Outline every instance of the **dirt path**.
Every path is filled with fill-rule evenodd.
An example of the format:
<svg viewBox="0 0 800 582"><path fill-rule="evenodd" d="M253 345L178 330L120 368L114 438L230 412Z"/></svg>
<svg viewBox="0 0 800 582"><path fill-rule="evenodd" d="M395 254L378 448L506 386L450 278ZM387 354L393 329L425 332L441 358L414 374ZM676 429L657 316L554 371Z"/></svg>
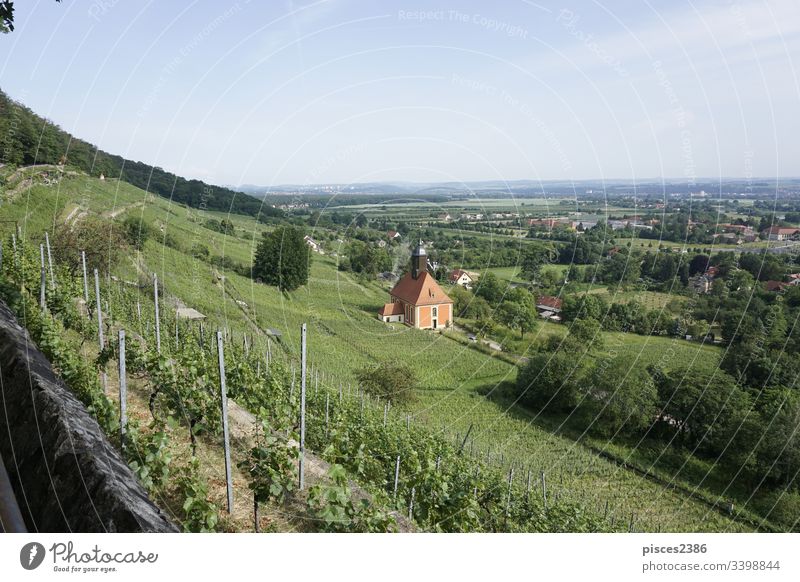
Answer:
<svg viewBox="0 0 800 582"><path fill-rule="evenodd" d="M128 205L124 205L102 214L103 217L113 219L125 212L134 208L141 207L145 204L142 200Z"/></svg>

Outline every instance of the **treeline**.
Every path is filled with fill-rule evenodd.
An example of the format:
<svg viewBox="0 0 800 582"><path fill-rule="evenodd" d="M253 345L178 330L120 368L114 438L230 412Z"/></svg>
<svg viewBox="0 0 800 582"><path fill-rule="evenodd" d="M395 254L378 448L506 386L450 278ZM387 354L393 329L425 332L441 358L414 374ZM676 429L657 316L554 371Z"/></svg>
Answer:
<svg viewBox="0 0 800 582"><path fill-rule="evenodd" d="M155 166L110 154L89 143L74 137L51 122L41 117L25 106L10 99L4 92L0 91L0 162L17 166L24 166L36 164L64 164L96 177L103 175L120 179L142 189L191 207L242 214L266 219L282 217L283 212L248 195L226 188L208 184L199 180L188 180Z"/></svg>

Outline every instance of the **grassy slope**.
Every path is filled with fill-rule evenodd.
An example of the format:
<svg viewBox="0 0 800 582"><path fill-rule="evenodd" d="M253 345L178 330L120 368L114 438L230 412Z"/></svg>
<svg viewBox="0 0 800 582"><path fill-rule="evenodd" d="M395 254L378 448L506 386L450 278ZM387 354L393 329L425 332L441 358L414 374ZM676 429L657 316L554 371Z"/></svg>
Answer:
<svg viewBox="0 0 800 582"><path fill-rule="evenodd" d="M514 381L517 368L439 335L378 322L373 313L385 300L387 292L373 283L362 283L336 270L333 260L315 255L308 287L287 295L231 272L224 273L226 291L215 268L184 253L149 240L141 257L129 257L115 268L122 278L135 276L137 261L143 270L158 272L169 294L208 315L211 325L226 325L235 331L253 333L256 326L279 328L284 334L283 343L291 353L298 346L300 323L309 322L309 360L324 373L346 384L353 381L352 370L369 362L396 357L412 363L421 377L420 400L412 409L413 420L444 428L449 434L464 433L471 423L480 455L490 446L494 458L514 459L548 474L548 491L582 500L590 507L600 508L607 499L614 519L627 521L634 512L637 528L700 531L744 528L701 505L603 460L569 438L557 436L539 426L526 411L502 405L492 398L503 381ZM224 254L244 263L250 262L253 234L258 238L265 227L243 217L230 217L250 235L224 236L201 226L213 214L189 210L159 198L146 198L142 191L123 183L77 177L64 179L59 186L37 186L18 196L13 204L0 206L0 218L20 220L34 237L68 215L77 203L86 211L108 215L121 209L131 214L152 223L163 222L185 251L198 241L209 246L213 254ZM611 333L620 336L626 349L640 353L643 362L660 359L669 340ZM713 348L699 348L705 350L697 360L707 365L720 356ZM539 333L561 333L557 326L543 325ZM698 346L683 343L680 349L699 350ZM233 297L246 301L247 308L237 304ZM690 357L689 351L676 358Z"/></svg>

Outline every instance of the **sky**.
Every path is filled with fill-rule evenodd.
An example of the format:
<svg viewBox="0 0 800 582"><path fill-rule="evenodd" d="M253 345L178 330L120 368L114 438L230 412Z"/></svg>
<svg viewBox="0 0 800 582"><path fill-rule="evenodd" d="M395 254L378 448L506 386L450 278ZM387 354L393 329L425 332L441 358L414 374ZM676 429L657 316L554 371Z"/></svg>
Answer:
<svg viewBox="0 0 800 582"><path fill-rule="evenodd" d="M544 0L375 2L363 0L197 2L16 0L16 31L0 37L0 88L66 130L110 152L213 183L266 185L400 181L552 180L617 179L648 181L665 177L690 185L700 178L743 178L800 176L800 7L795 0L636 0L549 2Z"/></svg>

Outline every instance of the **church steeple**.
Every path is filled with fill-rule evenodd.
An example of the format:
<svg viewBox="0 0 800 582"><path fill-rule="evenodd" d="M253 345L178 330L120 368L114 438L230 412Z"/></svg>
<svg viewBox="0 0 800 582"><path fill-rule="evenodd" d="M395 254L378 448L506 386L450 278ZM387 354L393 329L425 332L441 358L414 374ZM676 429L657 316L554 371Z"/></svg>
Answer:
<svg viewBox="0 0 800 582"><path fill-rule="evenodd" d="M411 275L414 280L418 279L421 275L425 273L427 269L427 255L426 251L422 245L422 240L420 240L418 245L411 254Z"/></svg>

